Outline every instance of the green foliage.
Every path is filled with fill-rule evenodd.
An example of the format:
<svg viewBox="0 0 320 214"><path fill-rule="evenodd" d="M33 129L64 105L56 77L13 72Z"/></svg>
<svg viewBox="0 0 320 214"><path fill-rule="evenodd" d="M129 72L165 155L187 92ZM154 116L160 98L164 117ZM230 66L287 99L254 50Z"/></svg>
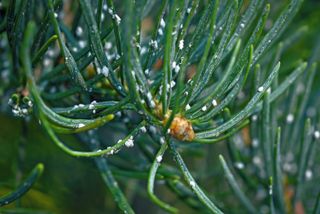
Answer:
<svg viewBox="0 0 320 214"><path fill-rule="evenodd" d="M19 198L27 192L32 186L35 182L40 176L43 170L43 164L40 163L34 168L28 177L15 191L8 194L0 198L0 206L3 206L8 204L11 203Z"/></svg>
<svg viewBox="0 0 320 214"><path fill-rule="evenodd" d="M319 188L312 188L312 193L306 195L306 179L312 185L319 182L319 158L315 157L319 142L320 114L314 106L319 103L319 88L314 85L320 48L320 41L311 52L303 56L296 49L294 57L289 54L291 44L306 35L307 27L301 24L290 24L302 6L302 0L293 0L284 5L274 2L276 7L259 0L245 1L201 1L147 0L127 1L98 0L60 1L24 1L15 0L0 2L5 15L1 15L0 31L1 49L0 57L5 63L0 66L2 106L6 113L11 106L14 116L23 117L23 123L26 127L30 118L37 121L53 143L64 152L73 157L87 157L86 161L94 160L95 165L119 209L125 213L134 213L133 200L126 195L134 194L141 195L167 212L176 213L183 210L207 213L235 213L241 205L250 213L294 213L300 205L307 212L319 213ZM0 206L17 199L28 190L42 171L42 167L37 167L26 181L28 185L17 189L10 195L0 199ZM224 185L224 179L220 179L213 187L205 184L215 173L224 173L230 188ZM130 185L126 181L135 179L148 182L135 184L139 186L129 194L122 190ZM202 156L204 166L198 167L204 171L190 169L189 162L197 160L197 153ZM155 186L168 187L170 200L155 191ZM211 154L213 147L222 149L225 155ZM175 162L170 161L166 156L171 156ZM316 30L308 35L318 35ZM220 159L221 166L215 160ZM115 175L119 177L119 185Z"/></svg>

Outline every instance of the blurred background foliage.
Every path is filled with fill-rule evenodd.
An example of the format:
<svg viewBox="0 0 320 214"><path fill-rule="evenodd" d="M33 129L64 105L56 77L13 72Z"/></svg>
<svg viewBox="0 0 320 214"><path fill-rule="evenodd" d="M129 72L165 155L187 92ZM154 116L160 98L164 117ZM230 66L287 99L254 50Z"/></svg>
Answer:
<svg viewBox="0 0 320 214"><path fill-rule="evenodd" d="M0 86L1 103L0 122L0 196L15 188L34 166L37 162L42 162L45 166L44 173L32 189L23 197L16 202L0 209L0 213L109 213L120 213L110 193L104 184L92 160L72 157L64 153L52 143L34 118L27 118L27 122L10 114L10 110L7 104L9 97L4 94L4 88ZM223 208L226 213L246 213L246 211L241 211L239 201L234 199L234 196L223 176L223 170L219 162L218 154L227 155L225 142L212 145L200 145L191 150L182 151L182 155L190 169L201 186L215 197L216 201L221 201L225 204ZM300 26L308 26L302 37L289 46L281 60L283 66L290 65L294 61L301 59L308 60L319 36L320 10L320 0L306 0L301 9L283 36L283 38L294 34ZM146 193L147 180L130 178L121 176L129 166L138 163L135 148L121 152L117 155L122 157L114 156L109 157L111 163L115 162L119 166L123 165L122 171L117 168L113 172L125 194L128 198L136 213L165 213L146 198ZM197 213L197 210L192 210L179 200L172 192L165 188L157 188L156 191L159 196L167 201L175 203L182 213ZM102 138L107 138L114 142L121 136L121 132L116 130L121 130L121 124L112 124L112 128L107 124L98 131ZM320 107L320 75L316 75L312 89L310 102L316 107ZM271 18L277 17L281 9L290 1L282 0L271 0ZM0 19L4 18L4 6L8 1L0 0ZM119 10L118 13L123 17L121 1L115 1L115 7ZM141 136L136 141L145 143L149 141L148 137ZM64 138L72 142L77 142L77 138L68 136ZM153 25L151 17L146 17L145 24ZM319 170L320 156L316 154L317 169ZM309 187L306 181L306 190L314 188L314 182ZM282 72L279 79L283 79L288 75ZM168 162L174 161L165 157ZM281 119L285 122L285 114ZM320 184L319 176L316 182ZM286 107L285 100L282 106ZM269 26L273 24L270 20ZM44 12L39 9L39 13ZM319 61L320 56L316 56ZM319 142L317 148L319 152ZM1 40L5 39L2 35Z"/></svg>

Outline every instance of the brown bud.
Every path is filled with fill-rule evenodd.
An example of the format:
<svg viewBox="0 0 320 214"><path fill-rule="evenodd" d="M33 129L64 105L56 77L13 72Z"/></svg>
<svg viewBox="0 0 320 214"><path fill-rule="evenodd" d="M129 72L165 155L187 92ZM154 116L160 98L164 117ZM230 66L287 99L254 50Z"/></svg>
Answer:
<svg viewBox="0 0 320 214"><path fill-rule="evenodd" d="M191 141L195 138L195 134L193 130L191 122L189 121L185 118L181 116L176 116L173 120L170 127L170 134L174 137L179 140L186 141Z"/></svg>
<svg viewBox="0 0 320 214"><path fill-rule="evenodd" d="M154 65L153 66L153 70L160 70L162 68L163 64L163 60L161 59L157 59Z"/></svg>

